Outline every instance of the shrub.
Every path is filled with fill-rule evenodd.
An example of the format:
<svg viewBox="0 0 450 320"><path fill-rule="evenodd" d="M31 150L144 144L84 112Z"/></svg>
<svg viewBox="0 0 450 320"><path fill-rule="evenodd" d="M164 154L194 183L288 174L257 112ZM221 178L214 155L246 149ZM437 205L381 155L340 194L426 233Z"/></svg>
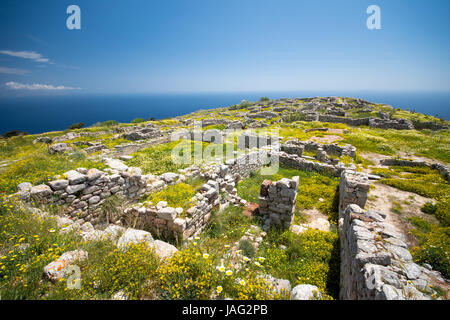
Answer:
<svg viewBox="0 0 450 320"><path fill-rule="evenodd" d="M316 286L321 290L334 297L338 297L339 287L340 262L339 259L339 240L337 234L330 232L326 232L315 230L308 230L299 235L295 234L290 231L279 231L273 230L269 232L266 240L268 244L263 249L263 254L266 259L265 268L271 274L276 277L290 280L292 286L308 283ZM285 250L281 249L280 245L286 246Z"/></svg>
<svg viewBox="0 0 450 320"><path fill-rule="evenodd" d="M421 231L424 232L428 232L431 230L431 226L429 222L419 217L412 216L414 217L409 217L408 219L411 223L413 225Z"/></svg>
<svg viewBox="0 0 450 320"><path fill-rule="evenodd" d="M156 279L156 271L160 263L158 257L154 254L153 250L144 243L134 244L127 245L126 251L113 246L108 247L107 243L93 245L89 251L89 260L85 265L81 266L83 274L82 288L79 292L85 297L102 297L109 298L117 292L122 291L130 299L140 299L145 294L150 296L155 288L150 286ZM106 252L100 252L99 248L103 248Z"/></svg>
<svg viewBox="0 0 450 320"><path fill-rule="evenodd" d="M250 107L254 104L246 100L242 100L240 104L239 103L239 108L241 108L241 109Z"/></svg>
<svg viewBox="0 0 450 320"><path fill-rule="evenodd" d="M264 96L265 97L261 97L259 101L263 102L271 100L269 98Z"/></svg>
<svg viewBox="0 0 450 320"><path fill-rule="evenodd" d="M135 119L130 122L134 124L145 122L146 120L142 118L135 118Z"/></svg>
<svg viewBox="0 0 450 320"><path fill-rule="evenodd" d="M79 123L75 123L69 126L68 129L70 130L83 128L85 125L85 123L81 123L83 122Z"/></svg>
<svg viewBox="0 0 450 320"><path fill-rule="evenodd" d="M23 132L16 130L12 130L14 131L10 131L5 133L0 136L1 137L6 139L9 138L19 136L28 135L28 133L27 132Z"/></svg>
<svg viewBox="0 0 450 320"><path fill-rule="evenodd" d="M50 283L42 280L42 271L45 265L57 259L63 252L75 249L79 240L74 234L59 235L56 221L47 217L41 218L22 208L17 200L0 195L0 289L3 299L41 299L44 293L48 292L52 287Z"/></svg>
<svg viewBox="0 0 450 320"><path fill-rule="evenodd" d="M249 257L249 258L253 258L255 255L255 249L253 245L249 240L245 239L244 239L239 242L239 249L242 250L243 255Z"/></svg>
<svg viewBox="0 0 450 320"><path fill-rule="evenodd" d="M220 264L216 256L203 253L200 249L188 248L187 249L177 252L167 264L162 264L158 270L159 276L159 294L162 299L193 299L208 300L218 296L225 298L231 298L240 300L245 299L281 299L282 295L275 293L268 283L255 272L255 268L260 268L252 264L247 270L243 267L239 270L234 268L226 262L223 268L223 272L219 270ZM226 270L232 271L227 275ZM218 291L219 286L222 290Z"/></svg>
<svg viewBox="0 0 450 320"><path fill-rule="evenodd" d="M114 126L120 124L115 120L109 120L102 122L98 122L92 125L91 127L107 127Z"/></svg>
<svg viewBox="0 0 450 320"><path fill-rule="evenodd" d="M428 201L421 207L421 211L428 214L435 214L437 209L437 205L432 202Z"/></svg>
<svg viewBox="0 0 450 320"><path fill-rule="evenodd" d="M415 261L419 263L428 263L436 270L442 273L445 278L449 278L450 274L450 261L448 258L450 254L450 243L448 240L450 237L450 227L439 227L431 224L429 232L424 232L418 231L414 232L419 239L420 246L413 248L412 253Z"/></svg>

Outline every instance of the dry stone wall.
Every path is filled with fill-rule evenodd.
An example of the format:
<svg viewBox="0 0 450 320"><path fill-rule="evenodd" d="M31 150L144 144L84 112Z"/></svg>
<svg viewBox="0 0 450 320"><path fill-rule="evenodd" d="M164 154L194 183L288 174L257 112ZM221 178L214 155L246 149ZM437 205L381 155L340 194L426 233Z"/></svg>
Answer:
<svg viewBox="0 0 450 320"><path fill-rule="evenodd" d="M341 246L340 251L341 264L340 273L340 299L353 300L406 300L410 299L417 300L431 299L431 295L435 293L430 285L436 276L441 277L438 272L431 271L414 263L411 255L407 248L405 237L391 224L386 221L386 214L372 210L363 211L370 187L368 176L362 173L347 170L342 172L339 189L340 197L339 209L340 213L339 224L339 233Z"/></svg>
<svg viewBox="0 0 450 320"><path fill-rule="evenodd" d="M350 170L344 170L341 174L340 182L339 187L339 211L342 212L346 209L349 204L355 204L362 208L364 208L368 197L368 193L370 189L370 183L368 175L358 172Z"/></svg>
<svg viewBox="0 0 450 320"><path fill-rule="evenodd" d="M108 197L115 195L130 200L136 200L146 194L163 189L168 185L177 183L184 180L184 176L172 173L166 173L160 176L147 175L143 175L140 168L128 167L119 160L111 159L106 163L108 163L112 169L101 171L95 168L91 169L79 168L75 170L71 170L63 174L63 178L49 182L45 184L34 186L28 183L21 183L18 187L18 193L21 198L27 202L34 201L40 203L60 205L66 205L65 212L71 216L85 220L95 224L102 222L105 218L101 207ZM112 223L120 217L108 217Z"/></svg>
<svg viewBox="0 0 450 320"><path fill-rule="evenodd" d="M278 155L279 161L281 165L293 168L304 171L317 172L321 174L325 174L337 177L339 177L346 168L344 164L339 163L335 165L326 163L313 161L302 158L295 154L288 154L284 152L279 152Z"/></svg>
<svg viewBox="0 0 450 320"><path fill-rule="evenodd" d="M433 293L435 293L430 285L436 273L414 263L405 243L405 238L391 224L387 223L385 214L371 210L365 211L355 204L349 204L342 215L343 221L340 227L341 257L340 299L351 300L430 300Z"/></svg>
<svg viewBox="0 0 450 320"><path fill-rule="evenodd" d="M393 166L416 167L428 167L432 169L436 170L441 174L443 178L449 182L450 182L450 169L446 166L442 164L438 163L435 163L431 164L424 161L416 160L412 160L393 158L389 158L385 159L382 159L380 162L381 165L388 166Z"/></svg>
<svg viewBox="0 0 450 320"><path fill-rule="evenodd" d="M263 217L265 226L262 228L267 229L271 226L283 227L288 229L292 224L294 218L295 206L300 177L296 176L291 179L284 178L276 182L273 182L269 180L264 180L261 186L259 198L259 212Z"/></svg>
<svg viewBox="0 0 450 320"><path fill-rule="evenodd" d="M203 185L199 193L197 193L193 200L194 204L183 214L184 208L175 208L167 206L167 202L162 201L155 205L145 205L141 204L125 209L122 216L122 224L151 232L153 234L166 239L179 239L184 240L193 235L202 231L211 217L211 209L220 203L218 188L218 184L211 180Z"/></svg>
<svg viewBox="0 0 450 320"><path fill-rule="evenodd" d="M287 140L282 146L282 150L288 153L302 155L297 153L295 147L301 148L306 151L314 152L320 149L324 150L327 154L340 157L344 156L348 156L355 159L356 152L356 148L349 144L342 146L338 146L340 145L334 143L328 144L322 144L317 142L311 141L301 141L297 139ZM288 150L292 150L294 152L289 152Z"/></svg>

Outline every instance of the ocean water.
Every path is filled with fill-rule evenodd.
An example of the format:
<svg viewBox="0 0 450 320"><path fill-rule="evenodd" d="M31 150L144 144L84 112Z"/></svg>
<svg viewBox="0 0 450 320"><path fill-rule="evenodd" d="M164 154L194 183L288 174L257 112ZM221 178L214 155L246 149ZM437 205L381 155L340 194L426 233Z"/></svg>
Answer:
<svg viewBox="0 0 450 320"><path fill-rule="evenodd" d="M448 120L450 119L450 93L437 92L355 92L300 91L296 92L257 92L186 94L113 95L77 95L55 96L13 97L0 97L0 134L14 129L31 133L38 133L65 129L74 123L83 122L87 125L108 120L115 120L121 122L129 122L137 117L147 119L152 118L161 119L190 113L197 110L224 107L239 103L242 100L257 101L261 96L266 96L272 99L282 98L326 96L341 96L361 98L372 102L388 104L400 108L414 110L425 114L436 115Z"/></svg>

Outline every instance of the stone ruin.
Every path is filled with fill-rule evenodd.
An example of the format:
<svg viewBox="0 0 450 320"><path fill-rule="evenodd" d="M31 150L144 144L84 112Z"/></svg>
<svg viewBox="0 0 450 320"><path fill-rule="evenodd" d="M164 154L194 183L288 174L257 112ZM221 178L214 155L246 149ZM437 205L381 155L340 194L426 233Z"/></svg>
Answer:
<svg viewBox="0 0 450 320"><path fill-rule="evenodd" d="M238 148L241 149L262 148L268 146L274 146L278 144L280 138L276 137L259 135L252 133L244 133L239 136L238 141Z"/></svg>
<svg viewBox="0 0 450 320"><path fill-rule="evenodd" d="M284 178L276 182L273 182L269 180L264 180L261 186L259 198L259 212L263 217L265 226L262 229L267 229L272 226L287 228L291 227L294 217L297 194L299 183L299 177L296 176L291 179Z"/></svg>
<svg viewBox="0 0 450 320"><path fill-rule="evenodd" d="M282 146L282 150L285 151L283 148L287 150L292 150L293 152L286 151L288 153L297 154L301 156L300 152L301 148L303 153L303 151L313 152L317 151L321 149L327 153L327 154L339 157L348 156L354 159L356 155L356 148L348 143L343 146L339 146L337 143L323 144L313 141L301 141L297 139L292 139L285 142Z"/></svg>
<svg viewBox="0 0 450 320"><path fill-rule="evenodd" d="M340 182L339 227L341 265L340 272L340 300L430 300L433 291L431 285L435 280L444 281L439 272L429 270L414 263L407 247L405 236L386 220L386 214L372 210L364 210L370 185L367 175L348 170L342 173Z"/></svg>
<svg viewBox="0 0 450 320"><path fill-rule="evenodd" d="M339 187L339 211L342 212L346 209L349 204L355 204L364 209L368 197L368 193L370 189L370 183L368 175L363 173L358 172L349 170L344 170L341 174L340 182Z"/></svg>
<svg viewBox="0 0 450 320"><path fill-rule="evenodd" d="M446 181L450 182L450 169L446 166L440 163L433 163L431 164L424 161L393 158L388 158L386 159L382 159L380 162L381 165L386 166L392 166L415 167L427 167L438 171L441 175Z"/></svg>
<svg viewBox="0 0 450 320"><path fill-rule="evenodd" d="M260 154L277 155L281 164L302 170L313 171L340 176L339 193L339 232L341 244L341 272L340 299L430 299L430 295L433 291L429 284L435 279L442 279L439 273L415 264L407 248L404 237L393 225L386 221L386 214L371 210L364 210L370 188L369 175L351 170L343 166L305 160L300 155L305 148L314 148L318 151L325 151L323 145L287 143L293 149L286 149L281 152L270 148L260 149L219 164L210 165L208 169L190 168L181 170L188 176L205 178L207 182L196 196L193 203L184 216L182 208L171 208L164 202L146 206L142 204L131 206L122 213L116 221L119 225L146 230L158 235L179 237L185 239L200 232L206 225L210 218L212 209L225 203L245 203L237 196L235 183L265 165ZM184 174L167 173L160 176L142 175L138 168L129 168L118 160L110 160L108 163L113 171L105 172L95 169L88 170L81 168L67 172L65 178L34 187L28 184L19 185L19 195L25 200L38 199L59 205L67 205L68 211L78 221L89 221L94 224L100 222L101 214L100 206L109 196L116 194L132 201L137 199L141 196L164 188L168 185L183 181ZM293 222L299 179L295 176L292 180L284 178L276 182L265 180L261 186L259 201L259 211L263 217L265 229L274 226L289 228ZM351 155L354 151L354 147L333 147L327 150L343 155ZM416 163L405 163L397 159L384 161L384 165L420 165ZM433 163L432 167L448 175L448 168ZM95 236L102 231L94 230L86 234Z"/></svg>

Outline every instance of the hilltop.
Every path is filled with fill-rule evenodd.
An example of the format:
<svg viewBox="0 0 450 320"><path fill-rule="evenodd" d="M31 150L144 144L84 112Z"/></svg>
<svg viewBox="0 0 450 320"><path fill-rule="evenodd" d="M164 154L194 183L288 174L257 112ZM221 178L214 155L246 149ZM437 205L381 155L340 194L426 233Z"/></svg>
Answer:
<svg viewBox="0 0 450 320"><path fill-rule="evenodd" d="M13 132L0 139L0 258L0 289L4 297L15 299L76 298L93 299L310 299L446 299L448 295L449 262L450 162L450 122L428 115L348 97L289 98L273 100L263 97L257 102L244 101L229 107L198 111L169 119L155 120L135 119L131 124L108 121L83 129L83 124L74 124L69 130L30 135ZM82 269L81 287L69 291L66 285L67 267L75 264ZM265 175L276 158L277 170ZM183 161L174 161L173 150ZM376 281L375 289L367 284Z"/></svg>

